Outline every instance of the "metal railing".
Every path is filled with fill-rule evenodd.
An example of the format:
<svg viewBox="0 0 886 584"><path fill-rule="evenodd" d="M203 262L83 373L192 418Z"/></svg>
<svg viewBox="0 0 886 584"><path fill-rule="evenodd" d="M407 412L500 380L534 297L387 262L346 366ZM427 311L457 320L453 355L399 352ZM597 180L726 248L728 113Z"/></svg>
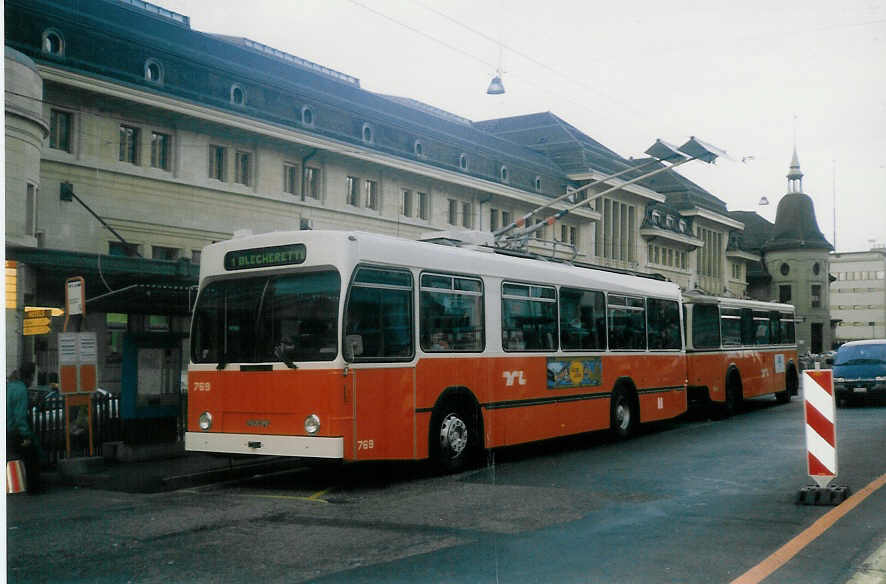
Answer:
<svg viewBox="0 0 886 584"><path fill-rule="evenodd" d="M66 435L64 409L64 396L51 396L30 407L31 424L39 445L44 465L54 466L58 460L67 456ZM118 395L97 393L92 395L89 406L92 410L93 426L93 455L101 455L102 443L121 440L123 435L120 413L120 399ZM89 452L89 433L84 420L78 420L72 410L71 431L71 456L87 456Z"/></svg>

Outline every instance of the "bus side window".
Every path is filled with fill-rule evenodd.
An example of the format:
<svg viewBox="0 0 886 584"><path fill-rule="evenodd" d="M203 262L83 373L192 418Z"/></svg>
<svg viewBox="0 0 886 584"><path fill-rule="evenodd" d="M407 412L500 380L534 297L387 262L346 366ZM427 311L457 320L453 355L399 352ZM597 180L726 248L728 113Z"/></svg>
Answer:
<svg viewBox="0 0 886 584"><path fill-rule="evenodd" d="M720 348L720 323L718 306L711 304L694 304L692 311L692 335L694 348Z"/></svg>
<svg viewBox="0 0 886 584"><path fill-rule="evenodd" d="M483 290L482 281L478 279L434 274L423 274L421 278L420 299L420 341L423 352L445 352L454 351L477 352L482 351L485 345L485 332L483 306Z"/></svg>
<svg viewBox="0 0 886 584"><path fill-rule="evenodd" d="M682 348L679 323L679 304L674 301L649 298L647 302L647 310L649 331L648 336L648 349L678 349Z"/></svg>
<svg viewBox="0 0 886 584"><path fill-rule="evenodd" d="M557 349L557 314L556 289L548 287L522 284L502 283L502 341L505 351L551 351Z"/></svg>
<svg viewBox="0 0 886 584"><path fill-rule="evenodd" d="M606 323L605 298L602 292L561 288L559 301L560 309L560 319L561 349L566 350L606 350Z"/></svg>
<svg viewBox="0 0 886 584"><path fill-rule="evenodd" d="M755 345L755 329L752 310L750 309L746 308L741 310L741 344L746 346Z"/></svg>
<svg viewBox="0 0 886 584"><path fill-rule="evenodd" d="M625 349L630 350L641 350L646 349L646 332L645 303L643 299L623 296L610 295L608 298L609 346L611 350Z"/></svg>
<svg viewBox="0 0 886 584"><path fill-rule="evenodd" d="M773 344L780 344L784 342L781 335L780 314L777 312L770 312L770 342Z"/></svg>
<svg viewBox="0 0 886 584"><path fill-rule="evenodd" d="M755 311L753 314L755 329L755 344L760 345L770 344L770 328L768 315L764 312Z"/></svg>
<svg viewBox="0 0 886 584"><path fill-rule="evenodd" d="M412 316L412 274L405 270L384 269L361 267L356 272L350 291L346 311L344 337L357 341L352 335L357 335L362 346L362 353L353 355L354 361L395 361L411 359L414 354Z"/></svg>

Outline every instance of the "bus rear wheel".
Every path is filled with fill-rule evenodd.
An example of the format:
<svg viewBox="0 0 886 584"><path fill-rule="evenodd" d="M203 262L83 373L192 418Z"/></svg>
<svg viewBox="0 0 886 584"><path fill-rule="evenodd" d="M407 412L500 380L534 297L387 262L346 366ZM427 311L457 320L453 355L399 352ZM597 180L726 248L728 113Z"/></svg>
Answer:
<svg viewBox="0 0 886 584"><path fill-rule="evenodd" d="M617 387L613 392L611 400L610 417L610 429L612 433L616 438L621 440L626 439L634 434L639 416L636 402L632 397L631 393L622 387Z"/></svg>
<svg viewBox="0 0 886 584"><path fill-rule="evenodd" d="M464 406L450 403L436 409L431 421L430 446L432 459L441 470L447 472L455 472L465 469L476 460L479 451L480 437L475 415L471 415Z"/></svg>

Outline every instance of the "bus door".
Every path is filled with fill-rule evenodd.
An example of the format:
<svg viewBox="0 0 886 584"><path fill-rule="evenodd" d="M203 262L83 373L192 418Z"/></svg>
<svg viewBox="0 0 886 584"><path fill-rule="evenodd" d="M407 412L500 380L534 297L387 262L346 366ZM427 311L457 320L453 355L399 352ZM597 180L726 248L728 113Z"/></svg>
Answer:
<svg viewBox="0 0 886 584"><path fill-rule="evenodd" d="M415 447L414 427L415 405L415 346L412 273L402 269L363 266L356 269L350 288L345 313L343 337L345 358L348 362L355 414L354 429L353 459L357 460L413 458Z"/></svg>

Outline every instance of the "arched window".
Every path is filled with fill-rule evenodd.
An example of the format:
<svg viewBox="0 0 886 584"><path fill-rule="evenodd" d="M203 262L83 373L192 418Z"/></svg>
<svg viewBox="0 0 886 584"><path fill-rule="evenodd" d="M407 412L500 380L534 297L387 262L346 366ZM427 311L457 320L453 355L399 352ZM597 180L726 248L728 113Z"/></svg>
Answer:
<svg viewBox="0 0 886 584"><path fill-rule="evenodd" d="M301 113L302 123L311 127L314 123L314 115L313 111L311 107L306 105L302 108Z"/></svg>
<svg viewBox="0 0 886 584"><path fill-rule="evenodd" d="M374 139L374 134L372 126L368 123L364 123L362 129L362 138L364 142L369 144L373 143Z"/></svg>
<svg viewBox="0 0 886 584"><path fill-rule="evenodd" d="M158 60L151 58L146 60L144 67L144 75L146 80L153 83L162 84L164 76L164 69L162 65Z"/></svg>
<svg viewBox="0 0 886 584"><path fill-rule="evenodd" d="M50 28L45 30L42 35L42 49L44 53L59 56L64 56L64 40L61 34L58 30Z"/></svg>
<svg viewBox="0 0 886 584"><path fill-rule="evenodd" d="M542 180L540 176L536 176L534 180L534 186L536 191L539 192L542 190Z"/></svg>
<svg viewBox="0 0 886 584"><path fill-rule="evenodd" d="M423 157L424 155L424 147L422 142L418 140L417 139L414 143L414 151L415 155L419 157Z"/></svg>
<svg viewBox="0 0 886 584"><path fill-rule="evenodd" d="M508 182L509 176L508 170L506 166L501 166L500 171L500 178L502 182Z"/></svg>
<svg viewBox="0 0 886 584"><path fill-rule="evenodd" d="M232 84L230 92L230 100L232 104L241 106L246 104L246 94L245 90L241 85L237 84Z"/></svg>
<svg viewBox="0 0 886 584"><path fill-rule="evenodd" d="M468 159L466 154L462 153L459 157L459 168L462 170L467 170L468 166Z"/></svg>

